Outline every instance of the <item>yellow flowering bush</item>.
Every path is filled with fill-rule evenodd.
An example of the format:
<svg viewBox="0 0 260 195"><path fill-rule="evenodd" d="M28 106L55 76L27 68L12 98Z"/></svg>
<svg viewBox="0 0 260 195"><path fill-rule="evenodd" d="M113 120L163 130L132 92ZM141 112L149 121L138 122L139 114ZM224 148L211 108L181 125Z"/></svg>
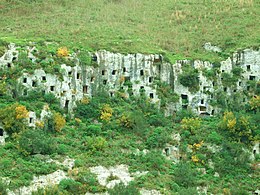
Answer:
<svg viewBox="0 0 260 195"><path fill-rule="evenodd" d="M69 49L68 51L67 47L62 47L58 48L57 52L57 56L60 57L67 57L69 54Z"/></svg>
<svg viewBox="0 0 260 195"><path fill-rule="evenodd" d="M259 109L260 107L260 96L256 95L257 96L252 97L249 102L249 104L252 110L257 109Z"/></svg>
<svg viewBox="0 0 260 195"><path fill-rule="evenodd" d="M23 119L28 118L29 114L29 113L25 106L19 105L15 108L16 115L16 119Z"/></svg>
<svg viewBox="0 0 260 195"><path fill-rule="evenodd" d="M201 126L201 120L198 118L185 118L183 119L182 119L181 123L181 127L183 130L187 130L191 132L193 135Z"/></svg>
<svg viewBox="0 0 260 195"><path fill-rule="evenodd" d="M90 102L88 97L83 97L83 99L81 101L82 104L88 104Z"/></svg>
<svg viewBox="0 0 260 195"><path fill-rule="evenodd" d="M129 117L130 116L128 116L125 114L123 114L119 119L119 124L120 122L121 126L128 128L132 128L133 125Z"/></svg>
<svg viewBox="0 0 260 195"><path fill-rule="evenodd" d="M226 130L230 132L236 137L240 140L241 138L251 141L253 138L252 132L254 128L254 125L250 123L250 118L247 116L243 116L237 117L231 112L225 112L222 120L220 123L220 128L224 130Z"/></svg>
<svg viewBox="0 0 260 195"><path fill-rule="evenodd" d="M66 121L63 116L59 113L55 112L53 116L54 118L55 130L59 132L60 132L63 127L65 126L66 122Z"/></svg>
<svg viewBox="0 0 260 195"><path fill-rule="evenodd" d="M26 122L27 122L26 118L28 118L29 113L25 106L15 103L16 104L9 105L4 108L0 109L0 120L4 127L4 129L8 132L6 133L13 134L18 133L26 129L27 125Z"/></svg>
<svg viewBox="0 0 260 195"><path fill-rule="evenodd" d="M100 119L106 121L110 121L112 116L113 111L111 107L109 106L111 105L105 104L102 109Z"/></svg>
<svg viewBox="0 0 260 195"><path fill-rule="evenodd" d="M35 124L36 126L37 127L41 129L45 128L44 127L44 121L41 121L37 120Z"/></svg>

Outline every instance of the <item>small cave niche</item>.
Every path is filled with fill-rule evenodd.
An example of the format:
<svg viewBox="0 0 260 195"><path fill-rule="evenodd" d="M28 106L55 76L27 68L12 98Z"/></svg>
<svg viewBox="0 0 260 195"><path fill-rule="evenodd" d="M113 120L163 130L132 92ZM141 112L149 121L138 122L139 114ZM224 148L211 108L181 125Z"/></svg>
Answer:
<svg viewBox="0 0 260 195"><path fill-rule="evenodd" d="M101 73L103 76L106 75L106 70L102 70Z"/></svg>
<svg viewBox="0 0 260 195"><path fill-rule="evenodd" d="M227 92L227 87L224 87L223 91L224 89L224 92Z"/></svg>
<svg viewBox="0 0 260 195"><path fill-rule="evenodd" d="M11 63L7 63L7 67L10 68L11 68Z"/></svg>
<svg viewBox="0 0 260 195"><path fill-rule="evenodd" d="M252 81L256 79L256 76L250 75L249 78L249 80L253 80Z"/></svg>
<svg viewBox="0 0 260 195"><path fill-rule="evenodd" d="M201 112L206 112L206 107L204 106L199 106L200 113Z"/></svg>
<svg viewBox="0 0 260 195"><path fill-rule="evenodd" d="M42 81L46 81L46 76L42 76Z"/></svg>
<svg viewBox="0 0 260 195"><path fill-rule="evenodd" d="M200 116L209 116L211 115L207 112L202 112L204 113L200 113Z"/></svg>
<svg viewBox="0 0 260 195"><path fill-rule="evenodd" d="M184 100L188 100L188 95L184 94L181 94L181 98Z"/></svg>
<svg viewBox="0 0 260 195"><path fill-rule="evenodd" d="M188 106L189 105L182 105L182 109L183 109L187 110Z"/></svg>
<svg viewBox="0 0 260 195"><path fill-rule="evenodd" d="M93 75L90 80L91 83L93 83L95 79L95 77Z"/></svg>
<svg viewBox="0 0 260 195"><path fill-rule="evenodd" d="M110 97L114 97L114 93L112 92L110 92Z"/></svg>
<svg viewBox="0 0 260 195"><path fill-rule="evenodd" d="M29 119L29 123L32 124L33 122L33 118L31 116Z"/></svg>
<svg viewBox="0 0 260 195"><path fill-rule="evenodd" d="M211 113L211 115L214 115L215 111L216 110L212 110Z"/></svg>
<svg viewBox="0 0 260 195"><path fill-rule="evenodd" d="M91 58L93 62L97 62L97 55L93 54Z"/></svg>
<svg viewBox="0 0 260 195"><path fill-rule="evenodd" d="M149 83L152 83L153 81L153 77L149 77Z"/></svg>
<svg viewBox="0 0 260 195"><path fill-rule="evenodd" d="M238 91L236 90L235 88L233 91L234 93Z"/></svg>
<svg viewBox="0 0 260 195"><path fill-rule="evenodd" d="M251 70L251 66L249 65L246 66L248 72L249 71Z"/></svg>
<svg viewBox="0 0 260 195"><path fill-rule="evenodd" d="M14 56L12 59L12 62L18 59L17 58L17 57Z"/></svg>
<svg viewBox="0 0 260 195"><path fill-rule="evenodd" d="M67 91L64 90L61 94L61 96L65 96L65 95Z"/></svg>
<svg viewBox="0 0 260 195"><path fill-rule="evenodd" d="M140 86L141 91L143 88L144 90L144 86Z"/></svg>
<svg viewBox="0 0 260 195"><path fill-rule="evenodd" d="M117 70L113 70L112 73L112 75L116 75L117 74Z"/></svg>
<svg viewBox="0 0 260 195"><path fill-rule="evenodd" d="M213 80L212 85L215 86L215 82Z"/></svg>
<svg viewBox="0 0 260 195"><path fill-rule="evenodd" d="M164 151L167 157L168 156L170 155L170 149L169 148L165 148Z"/></svg>
<svg viewBox="0 0 260 195"><path fill-rule="evenodd" d="M238 84L240 87L242 84L241 80Z"/></svg>
<svg viewBox="0 0 260 195"><path fill-rule="evenodd" d="M77 79L80 79L80 73L77 73Z"/></svg>
<svg viewBox="0 0 260 195"><path fill-rule="evenodd" d="M87 94L88 92L88 87L89 86L85 85L83 87L83 94Z"/></svg>
<svg viewBox="0 0 260 195"><path fill-rule="evenodd" d="M107 84L107 80L103 80L103 84L106 85Z"/></svg>
<svg viewBox="0 0 260 195"><path fill-rule="evenodd" d="M32 87L37 87L37 82L33 80L32 83Z"/></svg>
<svg viewBox="0 0 260 195"><path fill-rule="evenodd" d="M123 67L123 71L125 74L126 70L126 67Z"/></svg>
<svg viewBox="0 0 260 195"><path fill-rule="evenodd" d="M154 94L152 93L150 93L149 96L152 100L154 98Z"/></svg>
<svg viewBox="0 0 260 195"><path fill-rule="evenodd" d="M23 83L27 83L27 78L25 78L27 77L23 78Z"/></svg>
<svg viewBox="0 0 260 195"><path fill-rule="evenodd" d="M25 96L29 95L28 94L28 93L27 89L24 89L23 94Z"/></svg>
<svg viewBox="0 0 260 195"><path fill-rule="evenodd" d="M66 111L67 112L68 112L69 104L70 101L68 100L65 101L65 106L64 107Z"/></svg>
<svg viewBox="0 0 260 195"><path fill-rule="evenodd" d="M254 149L253 152L254 155L256 155L256 149ZM1 129L0 128L0 130L1 130ZM0 133L1 133L1 132L0 131Z"/></svg>
<svg viewBox="0 0 260 195"><path fill-rule="evenodd" d="M0 136L4 136L4 131L1 127L0 130Z"/></svg>
<svg viewBox="0 0 260 195"><path fill-rule="evenodd" d="M201 102L201 104L204 104L204 99L202 99Z"/></svg>
<svg viewBox="0 0 260 195"><path fill-rule="evenodd" d="M50 86L50 91L54 91L55 90L55 86Z"/></svg>
<svg viewBox="0 0 260 195"><path fill-rule="evenodd" d="M143 76L144 74L144 70L140 70L140 76Z"/></svg>
<svg viewBox="0 0 260 195"><path fill-rule="evenodd" d="M154 63L161 63L162 61L162 56L160 54L159 56L155 56L154 59Z"/></svg>
<svg viewBox="0 0 260 195"><path fill-rule="evenodd" d="M69 71L68 74L68 76L71 76L72 75L72 71Z"/></svg>
<svg viewBox="0 0 260 195"><path fill-rule="evenodd" d="M182 104L188 104L189 100L188 99L188 95L184 94L181 94Z"/></svg>
<svg viewBox="0 0 260 195"><path fill-rule="evenodd" d="M224 71L226 70L222 70L222 73L226 72Z"/></svg>

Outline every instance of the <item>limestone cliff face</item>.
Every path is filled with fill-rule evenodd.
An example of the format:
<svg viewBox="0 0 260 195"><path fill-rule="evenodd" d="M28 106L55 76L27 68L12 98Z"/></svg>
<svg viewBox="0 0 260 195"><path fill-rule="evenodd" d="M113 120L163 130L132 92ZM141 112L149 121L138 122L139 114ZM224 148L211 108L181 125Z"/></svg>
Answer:
<svg viewBox="0 0 260 195"><path fill-rule="evenodd" d="M53 74L48 74L42 69L34 70L33 74L25 72L17 81L23 86L21 93L26 96L28 91L35 89L43 91L43 93L53 93L56 97L60 99L61 105L70 111L76 106L76 102L85 97L91 97L100 90L106 91L111 97L118 94L126 98L130 96L138 96L142 93L149 98L151 102L160 106L161 101L158 92L158 82L164 82L168 84L174 92L179 95L179 101L172 103L168 101L165 108L167 116L182 108L189 108L199 114L203 114L212 115L220 110L219 106L214 104L214 100L223 94L231 99L237 94L239 94L239 100L241 104L245 103L250 93L250 87L247 81L259 81L260 75L260 51L256 51L251 49L247 49L240 52L234 53L231 57L220 63L214 79L211 79L205 76L205 71L212 69L214 65L209 62L206 62L197 60L193 61L185 60L178 61L174 64L167 63L161 55L152 54L148 55L144 54L129 54L125 55L118 53L113 53L106 51L99 51L92 55L92 60L97 66L88 66L79 64L79 60L75 60L76 65L72 67L65 64L61 64L61 76ZM199 74L199 87L197 91L191 91L180 83L180 76L183 71L183 67L185 64L197 69ZM0 58L0 68L12 68L14 58L17 60L19 52L12 43L5 55ZM227 87L223 83L223 74L227 73L232 76L232 70L236 67L241 67L243 71L241 75L233 85ZM34 62L35 58L28 48L28 57Z"/></svg>

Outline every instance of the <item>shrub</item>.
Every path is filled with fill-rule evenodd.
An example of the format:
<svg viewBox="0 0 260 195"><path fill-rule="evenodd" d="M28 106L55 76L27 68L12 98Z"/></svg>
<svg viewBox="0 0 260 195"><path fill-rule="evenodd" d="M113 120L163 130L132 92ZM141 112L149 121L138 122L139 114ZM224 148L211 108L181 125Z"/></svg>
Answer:
<svg viewBox="0 0 260 195"><path fill-rule="evenodd" d="M53 116L54 120L54 125L55 125L54 127L57 132L60 132L63 127L65 126L66 122L66 121L63 116L59 113L58 112L54 112Z"/></svg>
<svg viewBox="0 0 260 195"><path fill-rule="evenodd" d="M99 136L97 137L86 137L83 142L84 148L84 149L89 150L92 152L99 151L100 151L104 150L107 146L107 140L106 142L105 138Z"/></svg>
<svg viewBox="0 0 260 195"><path fill-rule="evenodd" d="M69 195L69 193L67 193L59 189L57 185L53 186L48 186L43 189L42 188L32 192L32 195Z"/></svg>
<svg viewBox="0 0 260 195"><path fill-rule="evenodd" d="M101 186L98 181L95 174L94 174L89 171L84 170L83 172L79 172L79 173L76 177L76 181L81 183L84 187L84 191L94 193L101 192L105 191L105 187Z"/></svg>
<svg viewBox="0 0 260 195"><path fill-rule="evenodd" d="M130 183L130 184L126 186L122 183L120 183L116 185L115 186L113 189L108 190L109 194L112 195L120 195L118 194L125 195L140 195L140 194L139 190L135 187L133 183Z"/></svg>
<svg viewBox="0 0 260 195"><path fill-rule="evenodd" d="M0 182L0 194L3 195L7 195L8 194L6 190L7 188L7 187L1 179Z"/></svg>
<svg viewBox="0 0 260 195"><path fill-rule="evenodd" d="M158 127L153 130L153 132L149 136L146 141L146 146L149 148L160 148L164 147L167 142L169 142L170 139L169 134L165 128L161 127Z"/></svg>
<svg viewBox="0 0 260 195"><path fill-rule="evenodd" d="M216 144L221 144L222 140L222 137L215 131L214 131L210 133L208 137L209 141Z"/></svg>
<svg viewBox="0 0 260 195"><path fill-rule="evenodd" d="M17 133L26 129L27 128L26 123L26 118L27 118L29 113L26 108L25 106L20 105L17 103L16 103L1 109L0 110L0 120L1 120L5 130L6 130L6 132L10 134Z"/></svg>
<svg viewBox="0 0 260 195"><path fill-rule="evenodd" d="M110 121L113 113L113 109L111 108L109 104L106 104L102 107L100 119L106 121L106 122Z"/></svg>
<svg viewBox="0 0 260 195"><path fill-rule="evenodd" d="M59 185L59 189L68 191L69 192L72 194L78 194L78 193L80 190L82 186L82 184L78 182L71 179L64 179L60 181Z"/></svg>
<svg viewBox="0 0 260 195"><path fill-rule="evenodd" d="M183 86L188 87L191 92L194 92L199 90L199 74L197 69L191 67L191 66L186 65L184 66L183 67L183 71L179 76L179 81Z"/></svg>
<svg viewBox="0 0 260 195"><path fill-rule="evenodd" d="M67 47L60 47L62 48L58 48L57 52L57 56L60 57L67 57L69 55L69 51L68 51Z"/></svg>
<svg viewBox="0 0 260 195"><path fill-rule="evenodd" d="M178 185L186 188L188 187L192 187L196 185L196 180L197 180L196 176L196 172L191 166L189 163L179 163L175 169L174 170L175 181Z"/></svg>
<svg viewBox="0 0 260 195"><path fill-rule="evenodd" d="M25 154L52 154L54 151L55 150L54 145L54 140L47 134L42 130L38 129L29 129L27 130L22 132L18 137L18 143L20 151L21 151Z"/></svg>
<svg viewBox="0 0 260 195"><path fill-rule="evenodd" d="M101 128L101 126L99 125L89 125L88 127L87 125L86 131L86 135L92 135L90 136L96 135L100 135L102 131Z"/></svg>
<svg viewBox="0 0 260 195"><path fill-rule="evenodd" d="M183 130L187 130L190 131L191 134L195 134L198 129L199 131L199 129L201 126L201 120L198 118L184 118L185 119L182 119L181 123L181 127Z"/></svg>
<svg viewBox="0 0 260 195"><path fill-rule="evenodd" d="M257 96L252 97L249 102L250 107L252 110L256 110L260 109L260 96L255 95Z"/></svg>

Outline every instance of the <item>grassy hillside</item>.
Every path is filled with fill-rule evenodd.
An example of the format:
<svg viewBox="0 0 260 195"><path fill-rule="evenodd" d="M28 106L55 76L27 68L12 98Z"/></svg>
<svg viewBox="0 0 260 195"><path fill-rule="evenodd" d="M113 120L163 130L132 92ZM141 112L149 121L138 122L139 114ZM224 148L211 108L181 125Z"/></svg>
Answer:
<svg viewBox="0 0 260 195"><path fill-rule="evenodd" d="M166 118L163 110L150 103L140 90L140 96L127 98L116 92L113 98L102 90L91 98L84 98L78 102L72 113L60 107L60 101L51 93L43 94L41 88L35 86L36 82L32 82L33 89L20 97L21 87L16 80L24 72L31 74L35 69L42 68L48 73L60 75L62 71L60 65L64 63L74 66L74 61L68 60L67 55L59 55L59 49L66 53L65 45L70 51L79 49L83 51L78 56L87 66L91 60L88 52L103 49L124 53L163 53L170 60L185 58L193 58L213 61L220 60L239 48L251 47L258 48L260 44L260 24L260 0L93 0L0 0L0 57L4 54L8 43L13 42L19 45L28 46L30 41L37 42L36 46L39 52L35 51L36 61L29 59L24 47L19 48L19 58L13 59L13 67L0 69L0 136L4 130L10 135L5 140L5 145L0 146L0 195L7 195L7 189L12 191L24 186L30 186L35 176L47 175L61 169L69 178L47 189L40 189L33 195L58 194L72 194L101 193L107 191L112 195L138 194L140 189L158 190L161 194L172 195L198 194L198 191L205 191L209 194L237 195L242 194L252 194L259 189L260 177L260 156L257 149L252 149L260 137L260 99L259 80L247 82L247 87L256 89L254 94L250 92L250 97L244 107L235 103L239 91L235 93L233 100L226 101L222 92L211 101L217 104L223 104L221 113L211 117L195 115L190 109L180 110ZM90 167L97 166L113 167L120 164L127 165L132 176L144 170L145 174L137 176L128 186L117 186L113 189L108 189L99 183L97 175L90 171ZM157 86L163 102L171 98L175 98L170 85ZM203 45L207 41L222 48L223 52L215 53L203 50ZM35 128L28 126L29 111L34 111L38 120L42 114L47 113L43 119L35 121ZM61 163L68 158L75 160L75 166L71 169ZM204 73L215 78L219 63L215 63L215 68ZM227 72L222 82L233 82L232 78ZM118 179L116 175L111 174L107 179L107 183ZM132 85L130 81L122 85ZM55 44L42 44L46 41Z"/></svg>
<svg viewBox="0 0 260 195"><path fill-rule="evenodd" d="M95 50L104 49L112 51L133 53L138 52L146 53L163 52L178 54L179 56L215 60L221 57L216 54L206 53L201 46L206 42L210 42L223 48L225 54L241 47L260 46L260 40L258 35L260 28L256 21L260 21L260 0L165 0L161 1L153 0L138 1L132 0L76 0L72 1L66 0L0 0L0 37L10 40L18 39L20 41L24 39L35 41L40 40L46 40L55 41L70 48L77 48L82 47Z"/></svg>

